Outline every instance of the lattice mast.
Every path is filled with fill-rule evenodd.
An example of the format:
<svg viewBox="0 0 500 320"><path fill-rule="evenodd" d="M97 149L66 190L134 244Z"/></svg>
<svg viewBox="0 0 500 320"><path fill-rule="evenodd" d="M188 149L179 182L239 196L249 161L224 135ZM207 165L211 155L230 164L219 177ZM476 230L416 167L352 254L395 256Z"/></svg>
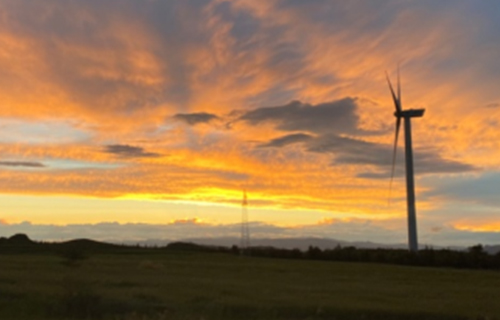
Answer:
<svg viewBox="0 0 500 320"><path fill-rule="evenodd" d="M250 245L250 236L248 218L248 203L246 190L245 189L243 193L242 210L241 232L241 238L240 245L242 255L249 247Z"/></svg>

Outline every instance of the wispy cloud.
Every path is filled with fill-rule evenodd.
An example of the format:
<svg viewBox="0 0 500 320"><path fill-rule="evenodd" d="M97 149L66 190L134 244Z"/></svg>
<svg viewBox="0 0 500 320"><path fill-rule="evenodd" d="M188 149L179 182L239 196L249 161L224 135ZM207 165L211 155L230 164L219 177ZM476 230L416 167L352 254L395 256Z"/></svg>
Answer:
<svg viewBox="0 0 500 320"><path fill-rule="evenodd" d="M104 152L116 155L120 157L127 158L140 158L159 157L161 154L150 152L144 151L144 148L135 146L125 145L115 144L117 145L109 145L105 147Z"/></svg>
<svg viewBox="0 0 500 320"><path fill-rule="evenodd" d="M270 141L260 145L257 147L283 147L288 145L297 143L304 142L313 138L313 136L307 134L301 133L295 133L297 134L292 134L283 136L273 139Z"/></svg>
<svg viewBox="0 0 500 320"><path fill-rule="evenodd" d="M39 162L21 161L0 161L0 166L13 167L18 167L37 168L44 168L45 166L44 164Z"/></svg>
<svg viewBox="0 0 500 320"><path fill-rule="evenodd" d="M499 16L496 2L412 1L349 2L339 1L132 1L75 1L51 0L43 2L20 0L0 2L0 11L9 13L0 20L0 102L0 150L4 168L42 168L47 165L51 170L0 170L0 191L19 194L67 194L102 197L136 196L160 199L236 203L231 193L241 190L243 184L256 193L255 203L277 208L326 210L341 215L398 215L405 210L384 207L393 143L393 110L383 71L393 69L401 61L404 108L427 108L426 116L413 125L419 207L427 208L437 201L442 206L468 198L474 205L460 215L473 214L479 202L498 207L491 197L482 196L465 182L453 180L461 175L474 186L483 185L484 179L475 180L475 174L487 175L498 171L500 107L498 89ZM446 181L433 186L424 179L438 177ZM115 165L124 159L134 163L124 167ZM398 163L397 176L403 173L402 163ZM457 217L447 216L451 223Z"/></svg>

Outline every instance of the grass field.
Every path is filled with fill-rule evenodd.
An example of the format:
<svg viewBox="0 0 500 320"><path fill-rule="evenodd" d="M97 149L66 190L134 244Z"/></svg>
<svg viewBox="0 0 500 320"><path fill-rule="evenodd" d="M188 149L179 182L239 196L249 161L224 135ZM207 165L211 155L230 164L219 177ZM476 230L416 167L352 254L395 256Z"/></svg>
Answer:
<svg viewBox="0 0 500 320"><path fill-rule="evenodd" d="M229 254L168 251L155 251L92 255L77 266L68 266L62 263L63 258L54 254L0 254L0 319L129 319L197 319L409 319L500 319L500 272L486 271L421 268L372 264L270 259L234 256Z"/></svg>

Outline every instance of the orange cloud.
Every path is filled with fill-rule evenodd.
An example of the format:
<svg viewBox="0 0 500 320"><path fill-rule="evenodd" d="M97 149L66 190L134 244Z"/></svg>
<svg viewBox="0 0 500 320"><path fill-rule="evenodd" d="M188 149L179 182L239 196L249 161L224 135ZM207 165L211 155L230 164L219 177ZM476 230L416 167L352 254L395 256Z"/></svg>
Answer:
<svg viewBox="0 0 500 320"><path fill-rule="evenodd" d="M204 225L208 224L206 223L201 219L199 218L194 217L196 218L191 218L181 219L171 220L169 224L174 225Z"/></svg>
<svg viewBox="0 0 500 320"><path fill-rule="evenodd" d="M500 100L495 85L495 75L484 70L483 64L497 64L497 58L486 52L496 52L495 41L490 41L486 51L473 45L475 37L485 22L478 21L477 28L464 28L461 15L446 14L415 3L394 11L386 9L384 5L333 3L326 5L244 1L226 2L226 10L220 6L221 1L210 1L201 7L171 2L150 2L141 5L131 2L94 4L87 2L39 4L19 1L0 4L0 10L10 14L0 19L0 118L15 120L20 129L16 140L0 139L1 159L42 163L44 169L0 167L0 191L9 194L52 194L100 197L132 197L240 205L242 188L249 190L251 205L262 208L316 210L344 216L388 218L405 215L404 180L397 178L394 183L393 206L387 207L388 180L360 177L362 173L381 174L390 164L394 122L392 106L383 70L393 70L401 60L404 108L427 108L425 117L413 123L414 148L446 163L473 164L482 170L498 170L500 108L484 107ZM304 145L304 141L279 147L262 147L293 133L318 138L313 126L299 130L287 130L271 122L251 123L236 120L247 111L267 107L283 106L294 100L311 106L347 98L357 101L352 116L358 121L349 132L335 131L336 136L322 136L323 150ZM218 116L215 121L195 127L176 121L175 114L203 111ZM349 161L343 151L349 143L357 143L348 156L364 155L376 159L375 154L366 154L369 147L380 153L387 149L387 166L381 156L375 161ZM52 138L31 143L26 135L43 136L32 123L45 124ZM419 200L419 209L427 210L443 204ZM129 146L128 153L111 152L107 146ZM334 142L347 144L327 151L325 145ZM158 19L159 13L175 13L171 19ZM80 138L66 137L73 129L84 136ZM426 191L416 180L418 193ZM462 171L429 173L447 175ZM379 133L362 136L361 131ZM59 128L56 123L65 123L66 129ZM483 51L480 58L469 59ZM329 16L341 13L337 20ZM336 223L334 219L318 223ZM237 14L248 19L246 24Z"/></svg>
<svg viewBox="0 0 500 320"><path fill-rule="evenodd" d="M481 222L470 221L466 222L462 222L453 224L453 227L458 230L464 231L479 232L500 232L500 223L497 221L485 222Z"/></svg>

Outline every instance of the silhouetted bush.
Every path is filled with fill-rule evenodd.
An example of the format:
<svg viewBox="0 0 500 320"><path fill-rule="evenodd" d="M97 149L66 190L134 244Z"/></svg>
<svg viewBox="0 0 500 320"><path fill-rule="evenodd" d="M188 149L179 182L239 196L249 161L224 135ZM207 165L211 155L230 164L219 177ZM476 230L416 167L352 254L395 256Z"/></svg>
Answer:
<svg viewBox="0 0 500 320"><path fill-rule="evenodd" d="M353 247L344 247L338 246L332 249L328 249L322 250L318 247L310 246L307 251L303 252L297 249L281 249L270 247L254 247L248 248L252 256L259 257L266 257L288 259L299 259L352 262L382 263L415 266L444 267L479 269L500 269L500 253L493 255L488 254L480 244L469 248L467 251L460 251L445 249L436 250L431 248L426 248L416 253L403 249L361 249Z"/></svg>
<svg viewBox="0 0 500 320"><path fill-rule="evenodd" d="M77 266L84 260L88 258L87 254L85 253L84 249L76 246L70 246L72 247L67 247L63 249L59 252L59 254L63 259L62 264L72 267Z"/></svg>
<svg viewBox="0 0 500 320"><path fill-rule="evenodd" d="M168 244L165 248L166 249L171 250L186 251L190 251L203 252L212 251L212 247L197 244L189 242L173 242ZM215 250L216 248L215 246L213 249Z"/></svg>

